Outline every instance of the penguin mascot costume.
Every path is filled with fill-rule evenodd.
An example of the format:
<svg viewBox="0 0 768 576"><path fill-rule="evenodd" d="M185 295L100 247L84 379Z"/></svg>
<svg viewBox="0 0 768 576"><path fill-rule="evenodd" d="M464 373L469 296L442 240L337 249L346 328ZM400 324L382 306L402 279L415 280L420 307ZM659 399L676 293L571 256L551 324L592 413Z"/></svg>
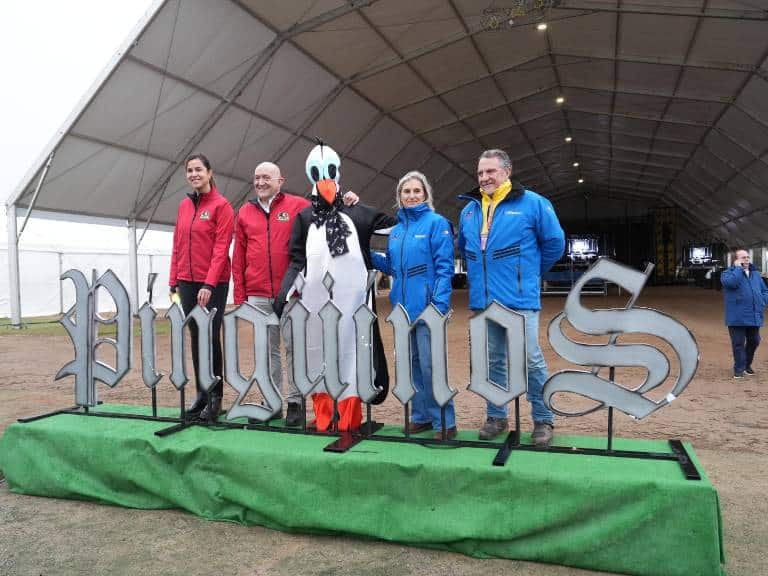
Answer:
<svg viewBox="0 0 768 576"><path fill-rule="evenodd" d="M358 395L356 372L356 337L353 313L365 302L375 311L374 298L367 288L368 271L373 268L370 256L370 239L375 231L389 229L397 223L394 218L363 204L344 206L339 184L341 173L339 155L321 141L310 153L306 161L306 173L312 185L311 205L299 214L294 224L290 246L290 264L282 283L280 293L274 304L276 313L280 315L288 297L293 291L297 274L302 274L305 281L301 293L301 301L310 313L307 330L307 360L309 373L320 373L323 365L322 322L317 313L329 299L329 294L322 282L327 271L334 277L333 301L343 314L339 322L339 379L350 384L338 398L338 431L354 431L360 427L362 420L361 400ZM382 390L371 403L382 403L388 393L388 373L378 323L373 323L374 384ZM312 396L317 431L327 431L333 422L334 401L321 383Z"/></svg>

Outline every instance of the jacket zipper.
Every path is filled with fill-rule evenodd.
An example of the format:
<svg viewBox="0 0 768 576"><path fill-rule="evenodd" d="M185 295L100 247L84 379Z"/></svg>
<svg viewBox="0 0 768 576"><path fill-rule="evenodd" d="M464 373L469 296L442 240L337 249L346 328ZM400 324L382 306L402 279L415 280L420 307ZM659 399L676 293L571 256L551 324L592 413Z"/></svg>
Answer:
<svg viewBox="0 0 768 576"><path fill-rule="evenodd" d="M408 218L406 215L405 219L405 228L401 245L401 280L402 302L405 303L406 301L406 294L405 285L407 278L407 272L405 264L404 250L406 242L408 229Z"/></svg>
<svg viewBox="0 0 768 576"><path fill-rule="evenodd" d="M271 209L269 214L265 212L267 227L266 233L267 237L267 242L268 264L269 275L270 285L270 293L273 299L276 297L273 281L272 261L271 254L271 242L270 221Z"/></svg>
<svg viewBox="0 0 768 576"><path fill-rule="evenodd" d="M192 218L190 223L189 240L189 246L188 244L189 254L190 276L192 282L195 282L194 278L192 262L192 228L197 214L198 204L201 200L200 196L196 194L197 201L193 200L194 209Z"/></svg>

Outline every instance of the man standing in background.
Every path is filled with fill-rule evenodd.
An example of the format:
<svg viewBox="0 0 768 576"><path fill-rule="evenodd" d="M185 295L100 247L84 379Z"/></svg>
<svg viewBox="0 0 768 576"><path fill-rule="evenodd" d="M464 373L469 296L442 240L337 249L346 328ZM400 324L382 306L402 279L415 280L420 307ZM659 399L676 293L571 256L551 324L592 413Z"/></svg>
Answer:
<svg viewBox="0 0 768 576"><path fill-rule="evenodd" d="M759 329L763 324L765 307L768 303L768 290L760 274L750 260L749 253L744 249L736 249L732 265L721 273L721 280L725 301L725 322L728 328L731 340L734 362L734 378L738 379L755 374L752 365L755 353L760 341Z"/></svg>

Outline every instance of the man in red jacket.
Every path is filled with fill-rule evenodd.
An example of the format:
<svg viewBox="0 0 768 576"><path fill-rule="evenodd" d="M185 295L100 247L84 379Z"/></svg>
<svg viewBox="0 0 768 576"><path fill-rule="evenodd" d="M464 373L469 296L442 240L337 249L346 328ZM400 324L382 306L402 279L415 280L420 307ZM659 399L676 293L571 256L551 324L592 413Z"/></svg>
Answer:
<svg viewBox="0 0 768 576"><path fill-rule="evenodd" d="M235 239L232 264L232 273L234 285L234 301L237 306L246 301L268 314L272 312L274 299L280 291L282 280L290 261L289 244L295 217L311 203L307 199L281 192L281 187L285 181L277 164L264 162L257 166L254 172L254 196L239 209L235 226ZM286 322L281 327L275 326L269 327L269 342L272 381L283 391L280 347L280 333L282 329L288 367L292 365L292 350L290 346L290 331ZM301 419L300 409L301 395L293 380L292 372L289 368L286 426L298 426ZM359 197L349 191L344 198L346 204L355 204Z"/></svg>

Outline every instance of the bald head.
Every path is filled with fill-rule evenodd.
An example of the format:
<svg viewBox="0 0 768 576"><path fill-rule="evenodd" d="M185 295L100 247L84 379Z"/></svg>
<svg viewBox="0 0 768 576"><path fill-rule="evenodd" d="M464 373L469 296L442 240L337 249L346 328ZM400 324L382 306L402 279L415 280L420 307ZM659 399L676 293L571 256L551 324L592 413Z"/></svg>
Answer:
<svg viewBox="0 0 768 576"><path fill-rule="evenodd" d="M254 189L258 198L262 202L267 202L279 192L284 181L279 168L276 164L269 162L263 162L258 165L254 171Z"/></svg>

